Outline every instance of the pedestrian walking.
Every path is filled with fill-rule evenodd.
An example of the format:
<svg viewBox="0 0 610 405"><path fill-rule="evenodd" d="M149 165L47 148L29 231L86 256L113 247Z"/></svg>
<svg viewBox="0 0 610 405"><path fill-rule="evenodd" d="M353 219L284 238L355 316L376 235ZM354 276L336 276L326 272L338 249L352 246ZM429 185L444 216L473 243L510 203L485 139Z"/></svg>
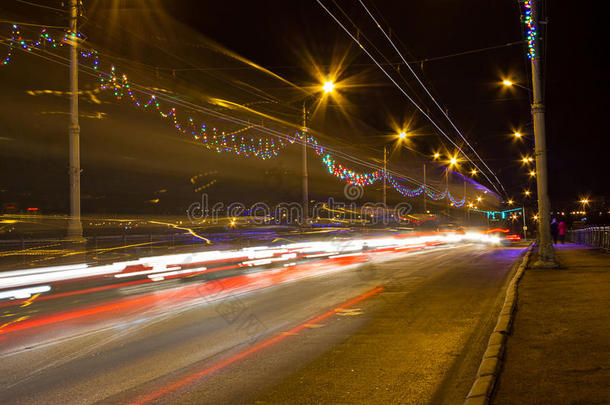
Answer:
<svg viewBox="0 0 610 405"><path fill-rule="evenodd" d="M556 218L553 218L551 222L550 229L551 227L551 234L553 239L553 243L556 244L557 244L558 236L558 222Z"/></svg>
<svg viewBox="0 0 610 405"><path fill-rule="evenodd" d="M562 244L564 244L565 240L566 233L567 227L564 221L562 220L561 220L558 225L558 231L559 239Z"/></svg>

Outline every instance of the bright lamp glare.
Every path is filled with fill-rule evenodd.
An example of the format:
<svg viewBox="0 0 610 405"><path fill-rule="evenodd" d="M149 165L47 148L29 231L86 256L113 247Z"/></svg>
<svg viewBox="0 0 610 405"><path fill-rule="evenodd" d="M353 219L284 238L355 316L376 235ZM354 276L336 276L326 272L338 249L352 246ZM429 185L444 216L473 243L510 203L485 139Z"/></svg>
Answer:
<svg viewBox="0 0 610 405"><path fill-rule="evenodd" d="M406 138L407 136L406 132L402 131L403 132L400 132L398 136L400 140L401 139L402 140Z"/></svg>
<svg viewBox="0 0 610 405"><path fill-rule="evenodd" d="M335 85L333 82L334 81L327 81L323 84L322 88L325 93L330 93L334 91Z"/></svg>
<svg viewBox="0 0 610 405"><path fill-rule="evenodd" d="M511 81L507 80L503 80L503 84L506 86L511 86L514 84Z"/></svg>

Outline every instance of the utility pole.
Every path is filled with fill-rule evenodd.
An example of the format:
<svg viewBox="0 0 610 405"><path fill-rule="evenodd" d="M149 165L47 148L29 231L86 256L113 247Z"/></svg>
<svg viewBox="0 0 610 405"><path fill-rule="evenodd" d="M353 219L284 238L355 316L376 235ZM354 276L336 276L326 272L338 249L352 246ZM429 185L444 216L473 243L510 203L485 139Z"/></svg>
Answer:
<svg viewBox="0 0 610 405"><path fill-rule="evenodd" d="M527 229L525 213L525 209L526 208L522 207L523 226L524 236L524 241L527 241Z"/></svg>
<svg viewBox="0 0 610 405"><path fill-rule="evenodd" d="M426 192L427 188L426 181L426 165L424 162L423 167L423 182L424 186L423 199L424 215L425 214L427 213L426 200Z"/></svg>
<svg viewBox="0 0 610 405"><path fill-rule="evenodd" d="M449 193L449 167L445 168L445 172L446 188L446 192ZM446 215L449 217L451 213L451 209L446 206L445 211Z"/></svg>
<svg viewBox="0 0 610 405"><path fill-rule="evenodd" d="M302 162L302 189L303 207L302 205L303 213L303 225L307 225L308 215L309 217L308 206L309 199L308 194L308 178L307 155L307 131L308 133L307 122L308 115L307 108L307 100L304 100L302 108L303 122L303 127L302 129L303 133Z"/></svg>
<svg viewBox="0 0 610 405"><path fill-rule="evenodd" d="M534 127L537 182L538 204L538 212L539 218L538 225L540 246L538 250L539 256L539 261L534 265L541 267L556 267L557 265L554 259L554 251L551 239L550 228L550 211L548 195L547 170L547 155L545 133L545 110L543 102L543 94L540 62L538 58L540 54L538 35L535 35L533 44L535 52L531 59L533 94L532 112ZM532 19L536 32L538 27L538 10L537 1L531 0Z"/></svg>
<svg viewBox="0 0 610 405"><path fill-rule="evenodd" d="M464 190L463 194L464 202L464 207L466 207L466 193L467 189L466 180L465 178L463 179L464 185ZM467 214L468 209L466 209L464 213L465 220L466 222Z"/></svg>
<svg viewBox="0 0 610 405"><path fill-rule="evenodd" d="M77 32L78 0L70 0L70 33L71 37L70 44L70 113L69 136L69 167L70 189L70 217L68 225L67 234L68 239L76 241L82 241L81 207L80 202L80 130L78 116L78 57L77 52L78 42Z"/></svg>
<svg viewBox="0 0 610 405"><path fill-rule="evenodd" d="M383 203L384 211L386 210L387 206L386 207L387 199L387 190L386 186L387 168L387 149L385 145L384 147L384 156L383 161L384 165L383 168Z"/></svg>

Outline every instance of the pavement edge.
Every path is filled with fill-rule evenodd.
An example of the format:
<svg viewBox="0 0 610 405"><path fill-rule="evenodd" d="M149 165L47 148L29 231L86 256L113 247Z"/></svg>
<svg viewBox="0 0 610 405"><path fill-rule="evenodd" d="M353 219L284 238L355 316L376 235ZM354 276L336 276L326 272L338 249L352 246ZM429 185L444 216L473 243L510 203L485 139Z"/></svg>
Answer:
<svg viewBox="0 0 610 405"><path fill-rule="evenodd" d="M526 268L534 246L533 242L528 248L515 274L508 285L503 306L499 314L496 325L489 339L488 344L477 372L476 378L465 400L464 405L484 405L488 404L501 368L502 360L508 334L509 334L517 302L517 291L518 283L522 276Z"/></svg>

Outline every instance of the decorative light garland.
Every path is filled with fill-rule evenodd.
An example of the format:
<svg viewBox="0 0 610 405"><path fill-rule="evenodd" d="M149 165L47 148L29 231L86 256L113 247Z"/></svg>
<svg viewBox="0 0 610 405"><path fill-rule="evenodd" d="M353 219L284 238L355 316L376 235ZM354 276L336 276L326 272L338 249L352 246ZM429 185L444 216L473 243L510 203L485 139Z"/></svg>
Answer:
<svg viewBox="0 0 610 405"><path fill-rule="evenodd" d="M243 135L247 131L258 126L254 125L249 125L229 133L213 127L209 133L206 124L196 125L192 117L187 117L186 122L179 122L175 107L171 107L167 113L163 111L156 96L152 94L148 100L144 102L136 98L125 74L118 77L115 66L111 66L111 72L109 76L100 75L100 84L102 89L110 89L117 100L123 99L126 94L136 107L147 109L151 107L157 111L162 118L171 119L174 127L180 133L190 135L196 140L202 143L205 147L218 153L231 152L237 155L247 157L255 157L266 160L278 155L279 151L289 144L293 144L300 137L298 133L286 140L270 138L256 138Z"/></svg>
<svg viewBox="0 0 610 405"><path fill-rule="evenodd" d="M61 40L58 40L50 36L46 28L42 28L40 33L36 39L32 40L26 40L21 35L18 25L14 24L11 27L11 33L8 42L9 51L0 64L0 66L7 65L11 60L14 47L18 47L30 52L36 48L43 48L48 46L53 48L62 47L67 44L72 40L77 40L83 38L82 34L78 33L74 34L69 30L65 31ZM93 69L97 70L99 65L98 52L92 49L79 49L80 57L93 59Z"/></svg>
<svg viewBox="0 0 610 405"><path fill-rule="evenodd" d="M527 55L529 59L536 59L536 52L535 45L537 34L536 25L533 16L532 0L524 0L524 9L525 7L524 16L524 22L527 27L527 33L526 33L528 48Z"/></svg>
<svg viewBox="0 0 610 405"><path fill-rule="evenodd" d="M189 116L185 124L178 121L175 107L170 108L169 112L163 112L156 96L152 94L148 100L142 101L136 98L126 75L122 74L119 79L115 66L111 66L111 74L100 74L100 89L105 90L110 89L117 100L122 100L126 94L136 107L144 109L155 109L163 119L171 119L174 127L179 133L191 135L194 139L202 142L205 147L218 153L231 152L237 155L248 157L257 157L264 160L277 156L280 150L287 146L305 138L307 143L311 144L316 154L321 158L329 173L348 183L363 187L373 184L386 177L392 187L404 197L416 197L425 192L428 197L436 201L447 198L456 207L462 207L465 203L465 197L458 201L451 194L447 188L441 193L435 193L425 184L413 189L401 185L393 176L386 174L379 170L367 173L358 173L338 163L331 154L326 153L324 149L315 138L305 135L306 131L297 132L286 140L282 139L247 137L243 135L235 136L257 127L253 125L249 125L227 134L214 127L209 135L206 125L196 126L193 119ZM50 36L44 27L37 40L29 41L22 38L17 25L12 25L11 37L8 42L9 50L6 57L0 62L0 66L7 65L11 60L13 49L18 46L27 51L44 46L61 47L74 38L83 38L80 33L65 32L62 40L57 40ZM98 52L93 49L83 49L78 52L83 59L93 59L92 68L98 71L99 63ZM528 42L531 34L532 42L535 38L535 28L531 22L531 1L525 0L526 10L529 4L530 12L526 11L526 24L529 15L528 27L532 27L528 34ZM530 49L530 57L535 57L533 45Z"/></svg>

